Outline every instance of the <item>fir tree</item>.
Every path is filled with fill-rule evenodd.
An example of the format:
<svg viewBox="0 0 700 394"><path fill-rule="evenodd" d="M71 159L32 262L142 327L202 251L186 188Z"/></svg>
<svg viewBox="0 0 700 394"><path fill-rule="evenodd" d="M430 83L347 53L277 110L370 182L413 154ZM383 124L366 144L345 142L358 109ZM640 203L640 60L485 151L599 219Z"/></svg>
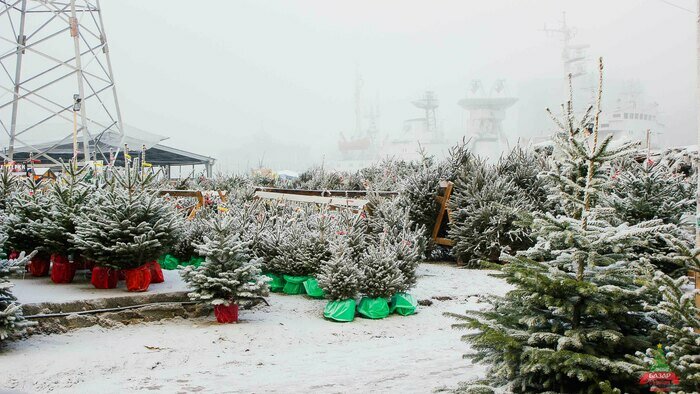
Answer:
<svg viewBox="0 0 700 394"><path fill-rule="evenodd" d="M377 236L377 242L368 246L367 251L363 259L363 280L360 287L362 294L370 298L388 298L405 287L406 280L401 270L399 262L396 259L396 255L390 246L390 242L387 234L383 233Z"/></svg>
<svg viewBox="0 0 700 394"><path fill-rule="evenodd" d="M533 211L534 206L516 186L513 180L498 173L494 167L478 159L473 159L463 165L455 182L454 191L450 200L451 220L448 232L451 239L455 242L453 252L457 259L467 266L475 267L483 260L498 262L503 249L513 252L528 247L531 242L526 231L516 223L521 213Z"/></svg>
<svg viewBox="0 0 700 394"><path fill-rule="evenodd" d="M654 278L654 283L662 295L662 301L650 306L661 322L657 327L662 337L662 344L670 370L678 375L680 382L679 389L685 392L700 392L700 332L700 310L694 305L694 294L685 290L687 278L674 279L658 271ZM652 348L647 350L645 358L643 354L638 354L642 363L649 365L656 350Z"/></svg>
<svg viewBox="0 0 700 394"><path fill-rule="evenodd" d="M44 241L46 248L52 253L67 255L74 253L74 246L71 241L76 231L76 224L81 211L93 189L87 183L85 179L88 173L88 167L78 168L72 164L63 166L62 176L54 182L48 192L48 201L49 209L48 214L38 229Z"/></svg>
<svg viewBox="0 0 700 394"><path fill-rule="evenodd" d="M632 160L626 160L616 171L609 197L611 207L615 208L616 214L624 221L633 224L648 220L661 219L666 223L680 224L683 216L693 212L695 206L693 185L683 176L675 173L662 162L656 164L646 159L642 164Z"/></svg>
<svg viewBox="0 0 700 394"><path fill-rule="evenodd" d="M336 236L332 238L330 248L332 254L329 260L322 262L317 278L319 286L323 289L329 299L336 301L356 298L362 279L364 258L368 244L367 237L367 221L364 215L358 215L348 210L340 210L338 214Z"/></svg>
<svg viewBox="0 0 700 394"><path fill-rule="evenodd" d="M401 206L406 208L409 220L414 224L414 228L423 227L423 235L426 240L430 240L426 248L429 255L433 247L432 242L432 232L440 207L435 198L437 193L442 176L438 167L433 157L429 157L422 151L418 169L407 176L402 184L399 199Z"/></svg>
<svg viewBox="0 0 700 394"><path fill-rule="evenodd" d="M330 242L333 232L331 225L331 216L324 210L317 212L303 209L299 209L291 214L284 226L284 232L277 248L276 255L271 261L270 266L272 272L293 276L305 276L314 275L318 270L322 262L330 258Z"/></svg>
<svg viewBox="0 0 700 394"><path fill-rule="evenodd" d="M16 297L12 294L11 289L13 284L6 278L14 272L22 272L28 260L33 254L26 256L22 252L17 260L7 260L1 250L7 237L4 233L0 233L0 273L0 344L4 341L22 334L24 330L30 323L24 319L21 306L17 301Z"/></svg>
<svg viewBox="0 0 700 394"><path fill-rule="evenodd" d="M95 191L79 216L73 241L81 254L102 265L120 269L136 268L159 257L174 243L181 221L173 206L154 191L147 189L152 181L150 176L143 177L137 170L127 168L124 174L116 172L108 187Z"/></svg>
<svg viewBox="0 0 700 394"><path fill-rule="evenodd" d="M180 261L187 261L197 256L196 245L202 243L205 236L210 228L209 223L213 215L210 210L200 209L192 219L183 221L176 241L172 249L172 255Z"/></svg>
<svg viewBox="0 0 700 394"><path fill-rule="evenodd" d="M7 208L10 202L11 195L20 188L19 182L15 176L11 173L10 167L6 166L2 166L0 170L0 210L5 211Z"/></svg>
<svg viewBox="0 0 700 394"><path fill-rule="evenodd" d="M205 260L199 267L189 266L180 271L183 278L193 290L187 295L193 300L210 302L214 305L247 302L251 302L268 295L267 277L261 275L260 264L260 259L251 257L250 242L242 241L234 226L232 218L227 215L220 215L210 220L211 230L211 236L205 236L203 244L197 246L198 254L205 256Z"/></svg>
<svg viewBox="0 0 700 394"><path fill-rule="evenodd" d="M490 383L496 386L506 386L515 392L537 392L548 391L572 393L599 392L603 381L608 391L615 387L628 392L639 392L638 374L642 369L629 359L638 349L648 347L655 328L644 310L645 303L653 300L653 292L649 285L648 274L651 268L642 261L630 261L627 253L651 234L657 234L667 229L660 221L639 223L635 226L613 226L605 220L610 211L597 206L606 187L604 174L609 168L610 161L630 151L632 144L611 147L611 136L598 142L601 86L592 121L588 110L580 122L575 121L572 103L566 104L564 120L556 120L563 132L554 137L559 150L554 154L560 160L549 175L564 201L566 215L537 214L532 225L538 244L514 257L505 257L508 262L500 275L515 288L504 297L491 299L493 310L468 313L461 327L477 329L476 333L464 336L476 351L469 357L492 364L489 373Z"/></svg>
<svg viewBox="0 0 700 394"><path fill-rule="evenodd" d="M45 254L48 252L41 232L44 226L44 220L49 217L49 198L43 190L41 182L35 182L31 179L28 179L23 187L11 194L9 206L6 208L7 216L5 224L6 232L8 237L7 242L7 246L12 250L30 252L36 250L41 254Z"/></svg>
<svg viewBox="0 0 700 394"><path fill-rule="evenodd" d="M341 239L333 249L333 254L330 259L322 264L317 277L319 286L324 290L326 297L333 301L339 301L349 299L353 299L357 296L360 284L363 282L361 267L358 265L353 256L353 251L349 244L349 239Z"/></svg>

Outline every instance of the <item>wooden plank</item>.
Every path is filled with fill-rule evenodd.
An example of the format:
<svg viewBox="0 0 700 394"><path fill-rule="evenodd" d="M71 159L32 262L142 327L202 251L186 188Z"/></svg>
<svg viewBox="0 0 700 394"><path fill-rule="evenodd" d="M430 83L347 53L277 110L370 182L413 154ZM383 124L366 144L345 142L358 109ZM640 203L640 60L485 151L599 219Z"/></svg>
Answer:
<svg viewBox="0 0 700 394"><path fill-rule="evenodd" d="M255 197L258 198L298 202L319 204L342 207L349 207L358 209L364 207L368 202L368 200L362 199L338 197L328 197L305 195L282 193L266 191L255 191Z"/></svg>
<svg viewBox="0 0 700 394"><path fill-rule="evenodd" d="M438 214L433 230L432 235L433 241L438 244L446 246L451 246L454 244L451 240L444 238L437 237L439 233L446 211L448 214L448 223L449 221L449 211L447 207L448 202L452 192L453 187L453 183L448 181L440 181L440 187L444 187L444 196L436 196L436 201L440 204L440 208Z"/></svg>
<svg viewBox="0 0 700 394"><path fill-rule="evenodd" d="M385 197L393 197L398 195L398 192L394 191L378 191L356 190L314 190L294 189L290 189L266 187L256 187L255 191L279 193L284 194L331 197L345 197L354 198L367 196L369 194L374 194Z"/></svg>

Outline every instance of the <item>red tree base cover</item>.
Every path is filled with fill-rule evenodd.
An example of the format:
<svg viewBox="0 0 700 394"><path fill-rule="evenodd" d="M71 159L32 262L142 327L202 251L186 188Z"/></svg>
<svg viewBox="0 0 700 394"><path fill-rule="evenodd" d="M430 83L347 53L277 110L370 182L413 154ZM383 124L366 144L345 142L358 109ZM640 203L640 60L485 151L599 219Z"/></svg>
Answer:
<svg viewBox="0 0 700 394"><path fill-rule="evenodd" d="M133 292L142 292L147 290L151 282L151 273L149 267L145 265L137 268L132 269L124 270L126 277L126 286L128 291Z"/></svg>
<svg viewBox="0 0 700 394"><path fill-rule="evenodd" d="M157 261L153 261L146 264L150 271L151 277L151 283L163 283L164 281L164 277L163 272L160 265Z"/></svg>
<svg viewBox="0 0 700 394"><path fill-rule="evenodd" d="M118 281L118 274L117 270L107 267L97 266L93 268L92 273L91 282L95 288L102 289L109 289L116 288Z"/></svg>
<svg viewBox="0 0 700 394"><path fill-rule="evenodd" d="M216 318L219 323L234 323L238 321L238 304L232 303L228 305L219 304L214 306L214 311Z"/></svg>
<svg viewBox="0 0 700 394"><path fill-rule="evenodd" d="M57 254L53 254L51 257L53 264L51 271L51 279L53 282L58 284L63 283L71 283L74 277L76 270L76 264L70 263L67 257L62 255Z"/></svg>
<svg viewBox="0 0 700 394"><path fill-rule="evenodd" d="M50 257L42 255L35 255L31 260L28 266L29 271L32 276L39 277L46 276L49 274L50 262Z"/></svg>

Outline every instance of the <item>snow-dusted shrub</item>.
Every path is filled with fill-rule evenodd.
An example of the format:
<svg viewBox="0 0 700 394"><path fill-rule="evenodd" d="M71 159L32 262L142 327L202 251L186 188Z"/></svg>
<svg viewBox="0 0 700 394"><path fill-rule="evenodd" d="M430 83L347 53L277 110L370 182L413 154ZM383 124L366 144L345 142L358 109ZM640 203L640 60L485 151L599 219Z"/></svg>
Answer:
<svg viewBox="0 0 700 394"><path fill-rule="evenodd" d="M198 267L188 266L181 271L182 279L194 290L187 295L193 300L210 302L214 305L237 303L244 301L250 301L268 295L267 277L261 275L260 259L253 257L250 248L250 242L241 240L239 234L236 230L234 220L228 215L217 215L209 220L211 228L201 244L197 245L197 253L205 257L205 261Z"/></svg>

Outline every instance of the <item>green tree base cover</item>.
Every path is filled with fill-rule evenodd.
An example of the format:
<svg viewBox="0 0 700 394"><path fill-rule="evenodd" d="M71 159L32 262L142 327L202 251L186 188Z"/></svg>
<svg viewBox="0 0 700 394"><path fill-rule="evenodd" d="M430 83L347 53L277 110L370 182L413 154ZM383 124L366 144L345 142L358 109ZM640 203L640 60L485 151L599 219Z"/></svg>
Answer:
<svg viewBox="0 0 700 394"><path fill-rule="evenodd" d="M284 286L283 291L285 294L292 295L304 294L305 290L303 284L309 277L307 276L297 276L283 275L283 277L286 282Z"/></svg>
<svg viewBox="0 0 700 394"><path fill-rule="evenodd" d="M282 292L286 282L283 277L280 276L276 274L270 273L265 273L264 276L266 276L271 279L269 283L268 281L269 287L271 292Z"/></svg>
<svg viewBox="0 0 700 394"><path fill-rule="evenodd" d="M357 308L358 313L364 317L372 319L380 319L384 318L388 316L390 312L389 306L386 298L379 297L377 298L373 298L363 297L360 302Z"/></svg>
<svg viewBox="0 0 700 394"><path fill-rule="evenodd" d="M327 319L338 322L350 322L354 320L356 307L356 303L354 299L348 299L344 300L334 301L329 301L324 310L323 316Z"/></svg>
<svg viewBox="0 0 700 394"><path fill-rule="evenodd" d="M391 297L389 304L390 309L390 313L396 313L400 315L405 316L415 314L418 306L416 299L412 295L405 293L397 293Z"/></svg>
<svg viewBox="0 0 700 394"><path fill-rule="evenodd" d="M303 285L307 295L312 298L321 299L325 297L325 292L318 285L318 280L312 277L303 282Z"/></svg>
<svg viewBox="0 0 700 394"><path fill-rule="evenodd" d="M183 267L190 266L199 267L204 260L204 257L196 256L192 257L188 260L180 260L176 257L170 254L166 254L158 259L158 263L159 263L162 269L171 270L175 270L179 267Z"/></svg>

